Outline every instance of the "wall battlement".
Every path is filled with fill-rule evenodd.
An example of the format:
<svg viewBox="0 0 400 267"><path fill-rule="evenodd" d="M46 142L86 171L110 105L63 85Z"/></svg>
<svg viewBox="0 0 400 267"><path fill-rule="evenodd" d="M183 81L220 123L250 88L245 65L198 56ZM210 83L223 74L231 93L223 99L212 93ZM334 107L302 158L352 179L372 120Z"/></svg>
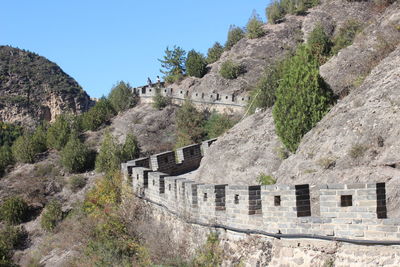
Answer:
<svg viewBox="0 0 400 267"><path fill-rule="evenodd" d="M197 169L203 155L207 153L207 149L216 139L178 149L177 153L169 151L148 157L130 161L121 165L125 181L134 194L161 205L176 213L183 218L205 224L218 224L237 229L249 229L262 231L275 234L298 234L312 236L316 235L334 238L396 242L400 239L400 218L388 218L386 206L386 194L385 183L353 184L332 184L322 185L317 188L319 198L318 203L312 202L309 184L297 185L284 185L280 184L265 186L256 185L249 186L206 184L173 175ZM312 204L319 204L319 215L314 215L311 208Z"/></svg>
<svg viewBox="0 0 400 267"><path fill-rule="evenodd" d="M223 109L229 108L235 111L242 111L246 108L247 103L250 99L250 97L246 95L241 95L218 93L208 93L194 92L187 90L179 89L165 88L163 83L155 84L151 86L150 85L133 88L133 92L141 98L145 102L152 102L152 98L156 95L157 89L162 96L170 97L174 104L182 104L186 98L190 99L195 105L204 105L204 106L217 108L219 107Z"/></svg>

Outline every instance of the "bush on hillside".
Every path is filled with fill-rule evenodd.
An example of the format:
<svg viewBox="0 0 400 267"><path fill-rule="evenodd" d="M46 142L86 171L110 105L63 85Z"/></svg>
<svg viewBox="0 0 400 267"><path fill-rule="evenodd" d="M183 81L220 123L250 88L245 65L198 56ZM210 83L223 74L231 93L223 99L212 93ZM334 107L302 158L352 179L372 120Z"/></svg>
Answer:
<svg viewBox="0 0 400 267"><path fill-rule="evenodd" d="M319 4L319 0L279 0L270 4L266 9L266 15L270 23L274 24L282 20L286 14L304 15L308 9L315 6Z"/></svg>
<svg viewBox="0 0 400 267"><path fill-rule="evenodd" d="M260 173L258 177L257 176L256 181L261 185L271 185L276 183L276 179L274 179L271 175L267 175L264 173Z"/></svg>
<svg viewBox="0 0 400 267"><path fill-rule="evenodd" d="M96 171L101 172L108 172L117 170L120 168L121 158L121 148L113 136L108 132L104 136L100 149L99 153L96 158L96 162L95 165Z"/></svg>
<svg viewBox="0 0 400 267"><path fill-rule="evenodd" d="M263 28L263 23L261 19L257 13L253 12L253 14L249 20L246 26L247 34L248 38L252 39L259 38L265 35L265 32Z"/></svg>
<svg viewBox="0 0 400 267"><path fill-rule="evenodd" d="M75 193L77 192L84 187L85 187L86 183L86 181L85 177L78 175L74 176L73 176L69 179L68 186L71 191Z"/></svg>
<svg viewBox="0 0 400 267"><path fill-rule="evenodd" d="M111 89L111 91L108 96L111 105L116 112L120 112L128 109L133 107L137 104L138 100L138 97L133 93L133 89L129 84L122 81L115 86Z"/></svg>
<svg viewBox="0 0 400 267"><path fill-rule="evenodd" d="M82 115L82 121L83 129L85 130L89 130L93 131L97 130L103 125L108 122L112 117L116 115L116 113L111 103L108 99L102 98L87 112Z"/></svg>
<svg viewBox="0 0 400 267"><path fill-rule="evenodd" d="M21 135L22 135L22 127L9 123L1 121L0 122L0 146L6 145L11 146L16 139Z"/></svg>
<svg viewBox="0 0 400 267"><path fill-rule="evenodd" d="M35 130L32 136L32 143L36 145L35 146L37 153L41 153L46 151L47 149L47 125L43 124L43 125L38 126Z"/></svg>
<svg viewBox="0 0 400 267"><path fill-rule="evenodd" d="M284 63L284 60L282 60L273 64L265 69L263 74L253 90L251 92L251 97L252 101L248 105L248 109L252 114L256 108L264 109L272 107L275 102L276 97L275 96L275 92L277 88L282 77L282 71Z"/></svg>
<svg viewBox="0 0 400 267"><path fill-rule="evenodd" d="M63 148L68 141L71 131L70 121L68 120L67 115L62 114L57 117L54 123L51 124L47 131L47 147L55 149L59 151Z"/></svg>
<svg viewBox="0 0 400 267"><path fill-rule="evenodd" d="M279 2L275 1L266 8L266 16L268 20L268 22L272 24L276 24L277 23L283 19L285 14L284 11Z"/></svg>
<svg viewBox="0 0 400 267"><path fill-rule="evenodd" d="M156 90L156 94L155 95L152 99L153 101L152 106L156 109L161 110L167 106L171 104L171 99L170 97L161 95L160 91L158 90Z"/></svg>
<svg viewBox="0 0 400 267"><path fill-rule="evenodd" d="M273 110L273 116L277 134L285 145L291 152L295 152L303 135L313 128L328 111L334 100L332 92L320 76L319 73L319 65L317 59L313 55L310 49L304 46L300 46L293 57L287 60L283 68L283 74L282 79L276 91L276 101Z"/></svg>
<svg viewBox="0 0 400 267"><path fill-rule="evenodd" d="M63 214L61 205L57 200L56 202L55 200L50 202L46 205L45 209L42 214L40 222L41 226L44 230L49 232L54 231L54 230L58 223L62 221L63 217Z"/></svg>
<svg viewBox="0 0 400 267"><path fill-rule="evenodd" d="M23 134L25 135L19 137L14 143L12 147L12 150L13 156L17 162L28 163L34 163L36 159L36 155L40 152L40 144L35 143L33 138L32 135L28 134Z"/></svg>
<svg viewBox="0 0 400 267"><path fill-rule="evenodd" d="M355 37L357 33L358 33L362 30L362 26L361 23L355 20L349 20L344 23L344 24L339 30L337 34L334 36L333 41L332 54L336 54L342 49L352 44Z"/></svg>
<svg viewBox="0 0 400 267"><path fill-rule="evenodd" d="M307 41L308 46L310 47L312 52L318 59L320 65L322 65L327 59L327 58L330 54L332 43L330 39L326 34L324 29L321 24L318 24L313 30L310 34Z"/></svg>
<svg viewBox="0 0 400 267"><path fill-rule="evenodd" d="M135 159L139 157L140 153L140 149L139 144L135 136L134 135L129 133L126 137L125 142L122 147L121 154L121 162L125 162L126 161Z"/></svg>
<svg viewBox="0 0 400 267"><path fill-rule="evenodd" d="M207 64L206 60L203 54L200 53L195 51L196 50L192 50L188 52L186 63L185 63L187 75L199 78L202 78L207 72L207 67L206 69Z"/></svg>
<svg viewBox="0 0 400 267"><path fill-rule="evenodd" d="M89 169L91 165L90 159L91 161L91 155L90 151L85 144L80 141L78 137L74 136L71 136L68 142L62 150L61 153L61 163L64 168L69 172L75 173L78 172L82 172Z"/></svg>
<svg viewBox="0 0 400 267"><path fill-rule="evenodd" d="M224 48L219 42L215 42L213 46L212 47L208 49L207 58L207 63L210 64L211 64L217 61L221 56L224 50Z"/></svg>
<svg viewBox="0 0 400 267"><path fill-rule="evenodd" d="M234 25L231 25L229 30L227 40L225 44L225 50L229 50L239 41L243 38L245 37L245 33L243 29Z"/></svg>
<svg viewBox="0 0 400 267"><path fill-rule="evenodd" d="M0 147L0 175L1 177L4 173L7 167L7 166L11 165L14 161L14 160L11 148L7 145L4 145Z"/></svg>
<svg viewBox="0 0 400 267"><path fill-rule="evenodd" d="M221 67L219 72L222 77L226 79L236 79L237 77L245 72L245 70L243 66L239 64L234 62L231 60L227 60L221 64Z"/></svg>
<svg viewBox="0 0 400 267"><path fill-rule="evenodd" d="M207 139L217 138L223 134L235 125L236 121L232 119L228 116L224 114L220 114L215 112L211 114L211 115L205 123L204 126L204 130L207 135Z"/></svg>
<svg viewBox="0 0 400 267"><path fill-rule="evenodd" d="M26 238L26 232L20 228L8 225L4 227L4 228L0 230L0 266L9 267L17 267L17 265L13 263L12 257L13 255L13 249L20 247Z"/></svg>
<svg viewBox="0 0 400 267"><path fill-rule="evenodd" d="M13 225L18 224L22 222L26 219L28 212L28 206L26 202L21 198L17 196L16 196L8 198L4 201L0 207L0 219L5 222Z"/></svg>
<svg viewBox="0 0 400 267"><path fill-rule="evenodd" d="M203 129L204 119L204 115L201 111L200 113L189 100L185 100L184 104L181 107L176 114L177 136L177 141L176 148L191 144L196 143L201 141L205 134Z"/></svg>

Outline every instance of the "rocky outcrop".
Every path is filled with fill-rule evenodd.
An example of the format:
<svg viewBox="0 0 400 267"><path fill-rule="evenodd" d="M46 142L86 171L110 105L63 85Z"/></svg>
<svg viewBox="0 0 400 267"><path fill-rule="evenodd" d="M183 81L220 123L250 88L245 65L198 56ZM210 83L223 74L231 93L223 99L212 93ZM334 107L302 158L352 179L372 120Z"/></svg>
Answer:
<svg viewBox="0 0 400 267"><path fill-rule="evenodd" d="M0 120L11 122L17 122L26 125L33 125L42 120L52 121L58 115L64 112L77 113L87 111L93 104L89 97L86 93L75 80L62 71L60 67L45 58L30 52L8 46L0 46Z"/></svg>

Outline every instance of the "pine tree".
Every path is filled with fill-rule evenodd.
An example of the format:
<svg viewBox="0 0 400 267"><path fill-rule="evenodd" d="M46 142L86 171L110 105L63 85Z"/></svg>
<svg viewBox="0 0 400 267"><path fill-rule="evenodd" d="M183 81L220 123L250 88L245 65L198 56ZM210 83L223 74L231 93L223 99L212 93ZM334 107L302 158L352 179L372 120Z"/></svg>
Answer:
<svg viewBox="0 0 400 267"><path fill-rule="evenodd" d="M225 44L225 50L229 50L239 41L243 38L245 37L245 33L243 29L234 25L231 25L229 30L227 40Z"/></svg>
<svg viewBox="0 0 400 267"><path fill-rule="evenodd" d="M178 46L174 46L172 50L170 50L168 46L165 51L165 56L164 54L163 59L158 59L161 63L162 70L161 68L160 72L164 74L165 74L164 79L167 83L168 82L172 83L178 81L184 76L185 72L186 71L184 65L185 67L186 56L185 58L186 53L183 49Z"/></svg>
<svg viewBox="0 0 400 267"><path fill-rule="evenodd" d="M213 46L212 47L208 49L207 58L207 63L210 64L211 64L217 61L221 56L224 50L223 46L218 42L215 42Z"/></svg>
<svg viewBox="0 0 400 267"><path fill-rule="evenodd" d="M186 71L189 76L193 76L198 78L202 78L207 72L206 66L207 66L206 60L204 56L200 53L195 51L196 50L192 50L188 52L188 54L186 62Z"/></svg>
<svg viewBox="0 0 400 267"><path fill-rule="evenodd" d="M295 152L299 144L302 137L317 124L328 111L333 101L333 94L319 74L319 65L317 60L312 54L311 50L305 46L301 46L293 57L285 63L283 77L276 91L276 101L273 110L273 115L277 134L285 145L290 151Z"/></svg>

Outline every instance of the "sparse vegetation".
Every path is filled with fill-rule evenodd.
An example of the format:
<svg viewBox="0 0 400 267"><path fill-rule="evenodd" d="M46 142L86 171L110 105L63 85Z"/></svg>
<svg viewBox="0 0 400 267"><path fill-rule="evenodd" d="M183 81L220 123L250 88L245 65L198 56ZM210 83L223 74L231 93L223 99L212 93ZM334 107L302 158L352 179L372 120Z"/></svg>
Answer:
<svg viewBox="0 0 400 267"><path fill-rule="evenodd" d="M213 46L212 47L208 49L207 58L207 63L210 64L214 63L215 62L220 59L221 56L224 50L224 48L219 42L215 42Z"/></svg>
<svg viewBox="0 0 400 267"><path fill-rule="evenodd" d="M63 214L61 204L57 201L53 200L47 204L45 209L42 214L40 222L41 226L44 230L49 231L49 232L54 231L57 225L63 218Z"/></svg>
<svg viewBox="0 0 400 267"><path fill-rule="evenodd" d="M77 192L84 187L85 187L86 183L86 178L80 175L76 175L71 177L70 178L68 184L69 187L71 191L75 193Z"/></svg>
<svg viewBox="0 0 400 267"><path fill-rule="evenodd" d="M353 159L357 159L362 157L368 148L368 147L362 144L357 144L359 143L355 144L354 144L349 151L349 156Z"/></svg>
<svg viewBox="0 0 400 267"><path fill-rule="evenodd" d="M280 22L284 17L287 14L304 15L308 9L315 6L319 4L319 0L278 0L269 5L266 9L266 15L270 23L274 24Z"/></svg>
<svg viewBox="0 0 400 267"><path fill-rule="evenodd" d="M260 173L258 177L257 176L256 181L261 185L271 185L276 183L276 179L270 175L266 175L265 173Z"/></svg>
<svg viewBox="0 0 400 267"><path fill-rule="evenodd" d="M167 106L171 104L171 98L166 96L163 96L160 92L160 90L156 90L156 93L152 100L153 100L153 102L152 106L156 109L161 110Z"/></svg>
<svg viewBox="0 0 400 267"><path fill-rule="evenodd" d="M5 222L12 225L18 224L24 221L27 216L28 212L28 206L26 202L21 198L17 196L14 196L7 199L1 204L0 209L0 219Z"/></svg>
<svg viewBox="0 0 400 267"><path fill-rule="evenodd" d="M347 20L339 30L337 34L334 36L333 41L332 54L336 54L342 49L352 44L355 37L357 33L358 33L362 30L362 26L361 23L355 20Z"/></svg>
<svg viewBox="0 0 400 267"><path fill-rule="evenodd" d="M207 134L207 139L210 139L218 137L227 131L235 125L236 122L237 121L224 114L220 114L215 112L213 112L205 123L204 126L205 133Z"/></svg>
<svg viewBox="0 0 400 267"><path fill-rule="evenodd" d="M229 29L228 34L227 40L225 44L225 50L229 50L238 42L243 38L245 37L245 31L241 28L234 25L231 25Z"/></svg>
<svg viewBox="0 0 400 267"><path fill-rule="evenodd" d="M137 104L138 100L138 97L133 93L133 89L129 84L122 81L115 86L111 89L111 91L108 96L111 105L116 112L121 112L133 107Z"/></svg>
<svg viewBox="0 0 400 267"><path fill-rule="evenodd" d="M236 79L237 77L245 72L245 70L243 66L239 64L234 62L231 60L227 60L221 64L221 67L219 72L222 77L226 79Z"/></svg>
<svg viewBox="0 0 400 267"><path fill-rule="evenodd" d="M247 37L251 39L259 38L265 35L265 32L263 28L263 23L259 15L254 11L248 22L246 26L247 32Z"/></svg>
<svg viewBox="0 0 400 267"><path fill-rule="evenodd" d="M219 241L218 234L216 233L210 233L207 238L206 244L201 248L197 251L196 255L191 265L194 266L198 267L202 266L206 267L219 266L222 264L223 258L223 251L219 246Z"/></svg>
<svg viewBox="0 0 400 267"><path fill-rule="evenodd" d="M321 168L326 169L330 169L334 167L335 167L336 163L336 160L334 158L330 157L322 157L324 158L320 158L317 162L317 163Z"/></svg>

